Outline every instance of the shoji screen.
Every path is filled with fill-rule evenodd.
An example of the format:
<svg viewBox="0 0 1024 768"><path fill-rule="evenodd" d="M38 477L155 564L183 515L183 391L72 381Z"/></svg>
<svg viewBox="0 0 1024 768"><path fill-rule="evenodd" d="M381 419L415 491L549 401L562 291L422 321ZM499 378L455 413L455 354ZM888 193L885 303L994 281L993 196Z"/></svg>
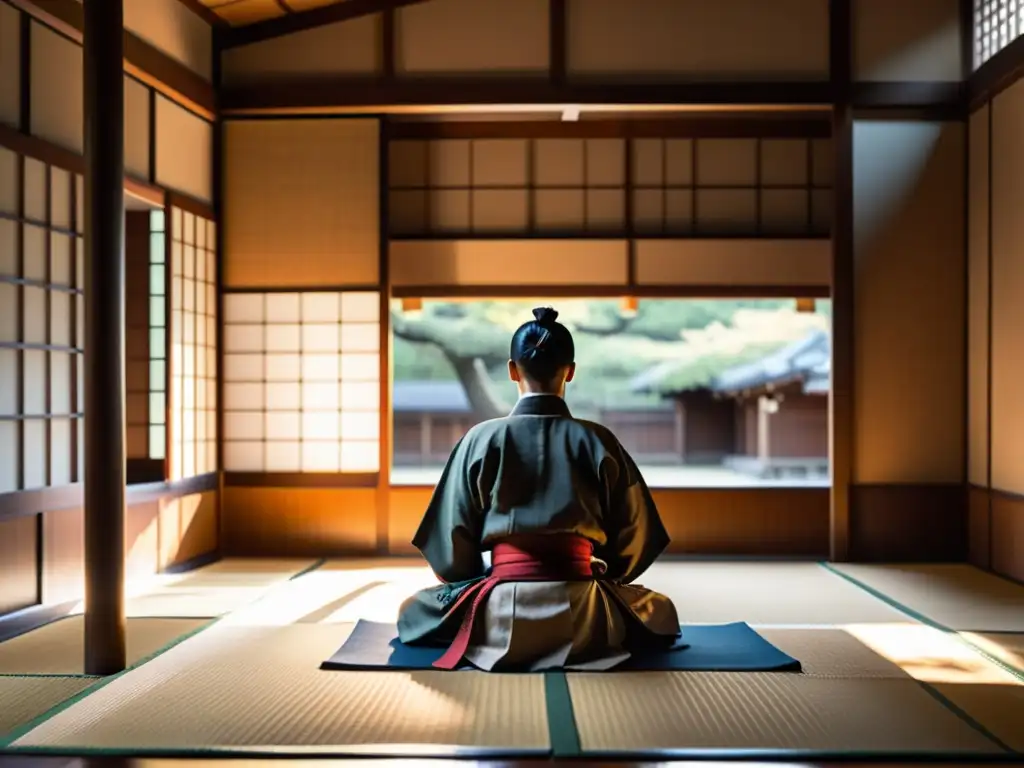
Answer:
<svg viewBox="0 0 1024 768"><path fill-rule="evenodd" d="M81 179L62 169L0 148L0 492L70 484L80 477L82 351L83 342L82 209Z"/></svg>
<svg viewBox="0 0 1024 768"><path fill-rule="evenodd" d="M148 281L150 300L148 358L149 377L148 388L149 401L148 408L148 459L165 459L167 447L167 386L168 380L167 357L167 306L166 215L164 210L158 210L150 213L150 236Z"/></svg>
<svg viewBox="0 0 1024 768"><path fill-rule="evenodd" d="M1024 2L1020 0L974 0L973 27L973 68L977 69L1012 42L1024 32Z"/></svg>
<svg viewBox="0 0 1024 768"><path fill-rule="evenodd" d="M348 292L238 293L225 295L224 360L225 470L240 472L316 472L371 473L379 471L380 354L379 293L369 291Z"/></svg>
<svg viewBox="0 0 1024 768"><path fill-rule="evenodd" d="M171 210L170 255L170 318L171 446L170 477L175 480L216 471L216 383L217 379L215 226L213 222L174 206ZM153 296L154 316L160 302Z"/></svg>
<svg viewBox="0 0 1024 768"><path fill-rule="evenodd" d="M161 209L148 212L128 212L126 219L126 265L129 290L126 303L126 322L127 455L130 460L145 460L153 462L164 479L162 465L167 449L167 330L168 304L165 211ZM131 462L129 468L129 482L133 482Z"/></svg>
<svg viewBox="0 0 1024 768"><path fill-rule="evenodd" d="M826 237L830 230L831 166L829 139L779 138L570 138L548 139L508 138L504 139L466 139L392 140L389 144L389 225L393 238L548 235L564 237L698 235L710 237Z"/></svg>

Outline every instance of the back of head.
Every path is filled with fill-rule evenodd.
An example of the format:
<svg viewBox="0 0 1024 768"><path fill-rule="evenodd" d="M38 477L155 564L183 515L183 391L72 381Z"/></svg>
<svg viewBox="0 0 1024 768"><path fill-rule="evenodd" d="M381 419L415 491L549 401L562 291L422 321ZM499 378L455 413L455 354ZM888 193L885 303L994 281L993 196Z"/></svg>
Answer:
<svg viewBox="0 0 1024 768"><path fill-rule="evenodd" d="M565 326L557 322L558 312L549 307L533 309L534 320L524 323L514 333L511 341L509 357L529 379L542 386L549 384L560 371L573 363L575 354L574 343L571 333Z"/></svg>

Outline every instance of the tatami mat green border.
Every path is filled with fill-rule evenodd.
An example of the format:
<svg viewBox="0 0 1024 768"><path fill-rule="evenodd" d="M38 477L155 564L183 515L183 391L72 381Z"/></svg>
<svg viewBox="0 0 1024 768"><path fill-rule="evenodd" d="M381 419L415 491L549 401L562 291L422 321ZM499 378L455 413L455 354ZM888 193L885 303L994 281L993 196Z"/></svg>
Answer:
<svg viewBox="0 0 1024 768"><path fill-rule="evenodd" d="M38 753L38 748L12 747L13 743L32 730L48 720L71 707L105 686L163 654L214 625L230 614L224 614L179 637L120 672L106 677L97 677L95 683L82 691L61 702L21 727L7 734L0 734L0 750L20 753L32 751ZM259 595L239 609L253 604L287 583L316 570L328 561L325 557L315 562ZM96 676L80 675L63 675L64 677L91 678ZM32 677L43 677L41 674Z"/></svg>
<svg viewBox="0 0 1024 768"><path fill-rule="evenodd" d="M128 617L126 621L130 622L136 618L144 620L171 620L182 619L207 622L205 624L181 635L156 651L140 659L126 668L125 672L135 668L170 648L175 644L195 634L216 621L216 617L147 616L145 617ZM0 674L0 678L66 678L103 680L103 676L80 673L21 673L7 672ZM66 616L62 616L33 628L21 634L10 637L0 642L7 642L61 622L79 617L82 614L73 614Z"/></svg>
<svg viewBox="0 0 1024 768"><path fill-rule="evenodd" d="M31 677L68 677L80 679L85 678L96 679L95 683L56 705L19 728L9 733L0 735L0 748L9 748L12 743L42 723L77 703L104 686L148 662L181 643L195 636L216 622L211 621L175 639L171 642L118 673L107 677L100 677L84 675L35 675Z"/></svg>
<svg viewBox="0 0 1024 768"><path fill-rule="evenodd" d="M1024 669L1019 668L997 657L982 647L965 637L961 633L898 601L885 593L838 569L825 561L819 564L831 573L843 579L915 620L951 636L962 644L970 648L987 660L1024 683Z"/></svg>
<svg viewBox="0 0 1024 768"><path fill-rule="evenodd" d="M855 577L843 572L826 562L821 562L822 567L918 622L941 632L974 651L991 663L1024 683L1024 671L1000 659L954 630L907 606L881 591L868 585ZM1021 755L994 734L980 722L957 705L935 687L926 682L918 680L918 684L935 699L965 723L1011 755Z"/></svg>
<svg viewBox="0 0 1024 768"><path fill-rule="evenodd" d="M550 752L553 757L579 757L582 753L580 736L578 730L566 673L559 671L544 672L544 691L549 734Z"/></svg>
<svg viewBox="0 0 1024 768"><path fill-rule="evenodd" d="M1008 753L1013 754L1021 754L1016 750L1012 748L980 722L951 700L935 687L929 683L918 680L918 684L931 696L961 720L983 736Z"/></svg>

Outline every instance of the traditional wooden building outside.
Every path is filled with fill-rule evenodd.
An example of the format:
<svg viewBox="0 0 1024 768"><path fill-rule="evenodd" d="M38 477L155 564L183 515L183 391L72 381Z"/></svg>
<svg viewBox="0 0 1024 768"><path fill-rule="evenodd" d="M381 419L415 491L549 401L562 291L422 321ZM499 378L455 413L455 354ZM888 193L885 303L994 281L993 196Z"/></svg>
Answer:
<svg viewBox="0 0 1024 768"><path fill-rule="evenodd" d="M784 346L762 358L726 369L705 384L677 389L662 383L674 371L671 364L661 365L636 378L633 389L642 392L657 392L674 403L674 422L679 449L677 459L682 464L720 464L745 474L763 478L822 479L828 477L828 408L830 357L829 335L824 331L814 331L803 338Z"/></svg>

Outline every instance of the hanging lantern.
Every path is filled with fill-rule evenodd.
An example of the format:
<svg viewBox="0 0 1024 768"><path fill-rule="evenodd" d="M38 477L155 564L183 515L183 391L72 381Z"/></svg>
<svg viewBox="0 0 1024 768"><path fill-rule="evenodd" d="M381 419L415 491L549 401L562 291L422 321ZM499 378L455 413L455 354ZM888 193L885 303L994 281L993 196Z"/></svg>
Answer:
<svg viewBox="0 0 1024 768"><path fill-rule="evenodd" d="M638 310L638 299L633 296L628 296L621 299L620 310L620 315L625 318L633 318L637 316Z"/></svg>
<svg viewBox="0 0 1024 768"><path fill-rule="evenodd" d="M798 298L796 301L796 311L799 313L814 313L816 310L816 300L813 298Z"/></svg>
<svg viewBox="0 0 1024 768"><path fill-rule="evenodd" d="M404 315L416 316L422 313L423 307L423 302L421 298L401 298L401 309Z"/></svg>

